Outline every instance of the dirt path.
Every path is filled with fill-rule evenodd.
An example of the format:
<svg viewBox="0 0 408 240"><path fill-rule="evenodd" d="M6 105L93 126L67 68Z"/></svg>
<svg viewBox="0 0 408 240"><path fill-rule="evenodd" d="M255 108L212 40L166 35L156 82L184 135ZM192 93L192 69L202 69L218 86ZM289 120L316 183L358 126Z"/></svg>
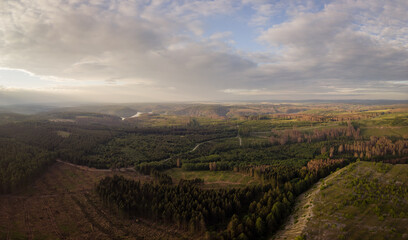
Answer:
<svg viewBox="0 0 408 240"><path fill-rule="evenodd" d="M24 213L24 223L26 227L27 238L30 239L28 240L34 239L33 234L32 228L30 224L30 221L29 212L26 206L26 200L23 200L23 204L22 202Z"/></svg>
<svg viewBox="0 0 408 240"><path fill-rule="evenodd" d="M206 143L204 142L202 143L200 143L196 144L196 146L189 152L194 152L198 147L204 143Z"/></svg>
<svg viewBox="0 0 408 240"><path fill-rule="evenodd" d="M91 168L86 166L80 165L75 164L63 161L59 159L56 160L56 161L64 164L78 168L82 170L94 172L107 172L118 171L122 172L126 171L130 171L134 172L136 170L133 168L128 168L110 169L103 169Z"/></svg>
<svg viewBox="0 0 408 240"><path fill-rule="evenodd" d="M223 139L225 138L217 138L215 139L214 139L206 141L199 143L195 144L197 145L189 152L194 152L200 145L210 142L217 140Z"/></svg>
<svg viewBox="0 0 408 240"><path fill-rule="evenodd" d="M56 160L56 161L64 164L78 168L82 170L94 172L110 172L113 170L109 169L99 169L87 167L82 165L78 165L71 163L63 161L59 159Z"/></svg>
<svg viewBox="0 0 408 240"><path fill-rule="evenodd" d="M332 179L337 176L341 172L346 168L342 168L316 183L312 188L305 192L300 195L297 199L295 204L294 211L289 217L283 228L276 233L271 239L276 240L290 240L294 239L298 236L300 236L305 228L308 221L313 215L313 209L314 205L313 202L316 196L320 192L320 188L323 183L328 181Z"/></svg>

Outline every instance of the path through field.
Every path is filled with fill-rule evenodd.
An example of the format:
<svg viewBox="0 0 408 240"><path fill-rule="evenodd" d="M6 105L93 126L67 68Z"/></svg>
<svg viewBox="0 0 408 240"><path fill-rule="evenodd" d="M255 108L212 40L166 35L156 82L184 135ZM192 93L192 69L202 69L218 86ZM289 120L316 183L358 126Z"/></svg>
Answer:
<svg viewBox="0 0 408 240"><path fill-rule="evenodd" d="M283 228L276 233L272 238L274 240L292 240L301 235L306 226L307 222L313 215L313 209L314 205L313 202L316 196L320 191L322 183L332 179L337 176L341 172L346 168L342 168L316 183L313 187L298 197L295 204L294 211L289 217Z"/></svg>

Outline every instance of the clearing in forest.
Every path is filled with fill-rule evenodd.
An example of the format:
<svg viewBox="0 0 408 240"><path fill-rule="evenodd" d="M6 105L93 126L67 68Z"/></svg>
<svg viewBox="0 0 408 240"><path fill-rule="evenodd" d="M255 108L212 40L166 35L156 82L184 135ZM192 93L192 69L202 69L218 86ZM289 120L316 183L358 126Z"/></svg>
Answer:
<svg viewBox="0 0 408 240"><path fill-rule="evenodd" d="M21 192L0 196L0 239L180 239L184 237L193 238L189 234L170 225L165 226L155 222L141 219L133 220L116 213L112 210L106 208L94 191L95 184L102 178L116 174L144 182L149 180L149 176L142 176L135 172L127 171L91 171L82 166L78 167L60 162L56 162L53 166L27 189Z"/></svg>
<svg viewBox="0 0 408 240"><path fill-rule="evenodd" d="M371 162L357 162L345 168L345 170L330 180L325 181L325 184L320 187L321 190L316 195L314 203L313 215L307 225L304 232L306 239L375 239L408 239L408 165L400 164L395 165Z"/></svg>
<svg viewBox="0 0 408 240"><path fill-rule="evenodd" d="M204 180L205 187L211 188L226 187L244 187L253 184L258 184L259 182L254 178L244 174L232 171L208 171L210 170L203 171L186 171L180 168L173 168L164 172L169 175L173 178L176 183L181 179L192 180L190 179L199 178Z"/></svg>
<svg viewBox="0 0 408 240"><path fill-rule="evenodd" d="M295 204L293 213L288 217L287 221L283 227L273 237L274 240L294 239L299 236L301 236L303 231L304 231L308 221L313 217L314 200L316 196L320 191L322 184L335 178L337 175L345 169L343 168L331 174L325 178L316 183L312 188L305 192L300 195L297 199Z"/></svg>

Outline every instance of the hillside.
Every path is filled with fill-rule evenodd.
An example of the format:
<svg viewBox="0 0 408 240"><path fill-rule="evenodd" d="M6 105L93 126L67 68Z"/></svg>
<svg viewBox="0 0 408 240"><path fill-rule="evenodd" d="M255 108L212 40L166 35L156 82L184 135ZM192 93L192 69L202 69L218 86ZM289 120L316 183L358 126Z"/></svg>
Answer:
<svg viewBox="0 0 408 240"><path fill-rule="evenodd" d="M130 219L104 206L93 190L95 184L103 177L117 174L143 182L149 180L149 176L143 176L132 171L120 171L100 170L83 167L79 167L61 162L57 162L42 176L33 183L30 189L7 195L0 195L0 239L129 239L180 239L184 237L191 238L189 234L169 225L165 225L142 219Z"/></svg>
<svg viewBox="0 0 408 240"><path fill-rule="evenodd" d="M390 239L408 239L408 195L408 165L399 164L395 165L369 162L357 162L349 166L334 178L322 184L319 192L314 199L313 215L309 220L304 233L307 239Z"/></svg>

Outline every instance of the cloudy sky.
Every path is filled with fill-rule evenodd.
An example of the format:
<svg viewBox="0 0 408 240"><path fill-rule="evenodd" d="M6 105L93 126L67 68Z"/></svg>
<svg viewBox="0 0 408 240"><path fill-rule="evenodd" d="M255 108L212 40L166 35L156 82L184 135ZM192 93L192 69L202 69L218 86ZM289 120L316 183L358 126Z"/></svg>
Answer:
<svg viewBox="0 0 408 240"><path fill-rule="evenodd" d="M52 102L67 101L112 102L191 101L277 99L408 99L408 0L346 0L328 1L284 0L280 1L248 0L64 0L0 0L0 103L27 102Z"/></svg>

